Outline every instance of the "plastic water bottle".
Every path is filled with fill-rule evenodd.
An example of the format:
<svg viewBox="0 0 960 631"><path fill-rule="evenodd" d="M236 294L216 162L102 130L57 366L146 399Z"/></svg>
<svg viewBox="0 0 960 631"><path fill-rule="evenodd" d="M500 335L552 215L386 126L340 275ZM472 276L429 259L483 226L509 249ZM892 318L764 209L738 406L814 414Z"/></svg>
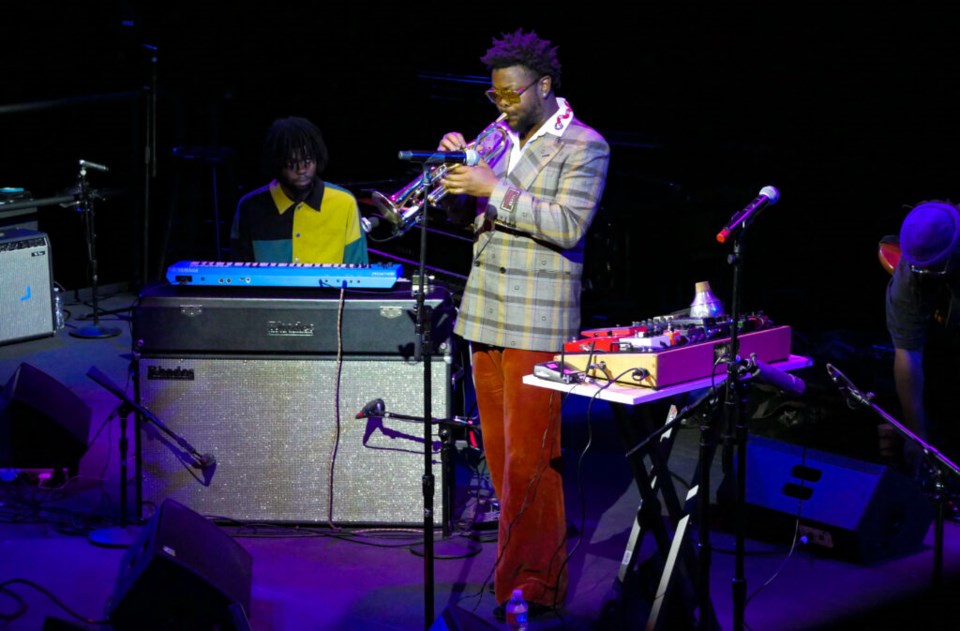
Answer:
<svg viewBox="0 0 960 631"><path fill-rule="evenodd" d="M512 594L505 607L505 619L507 628L516 631L526 631L528 628L528 605L523 597L522 590L516 588Z"/></svg>
<svg viewBox="0 0 960 631"><path fill-rule="evenodd" d="M59 287L54 287L54 306L55 330L60 330L64 328L65 324L63 307L62 294Z"/></svg>

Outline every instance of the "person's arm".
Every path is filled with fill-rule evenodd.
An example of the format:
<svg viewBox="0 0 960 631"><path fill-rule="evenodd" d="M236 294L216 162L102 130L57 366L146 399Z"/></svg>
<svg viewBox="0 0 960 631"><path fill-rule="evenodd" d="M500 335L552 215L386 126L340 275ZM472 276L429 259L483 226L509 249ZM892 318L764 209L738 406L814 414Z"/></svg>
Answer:
<svg viewBox="0 0 960 631"><path fill-rule="evenodd" d="M251 237L250 239L249 227L244 219L243 206L243 199L237 207L231 227L231 259L235 262L254 262L254 256Z"/></svg>
<svg viewBox="0 0 960 631"><path fill-rule="evenodd" d="M583 131L575 135L571 129L570 136L564 136L562 148L546 162L542 179L546 181L554 180L556 184L555 193L550 196L538 196L531 192L517 187L506 178L497 179L490 167L483 163L475 167L455 167L443 181L452 193L489 198L484 212L486 219L564 248L571 248L581 241L588 228L603 192L609 160L609 147L601 137L593 132Z"/></svg>
<svg viewBox="0 0 960 631"><path fill-rule="evenodd" d="M364 265L369 265L369 258L367 245L365 237L362 232L357 239L349 243L345 244L343 261L345 264Z"/></svg>
<svg viewBox="0 0 960 631"><path fill-rule="evenodd" d="M343 263L347 264L362 265L369 265L369 259L366 236L361 226L359 209L355 199L353 201L353 212L348 214L348 224L346 230L343 259Z"/></svg>
<svg viewBox="0 0 960 631"><path fill-rule="evenodd" d="M563 151L547 164L546 170L557 169L557 192L552 196L539 197L529 191L519 189L506 180L500 180L488 201L486 215L488 219L566 249L579 243L587 231L600 201L604 189L609 158L609 147L603 139L598 136L588 139L564 139L571 151Z"/></svg>
<svg viewBox="0 0 960 631"><path fill-rule="evenodd" d="M911 350L896 348L894 360L894 374L897 393L902 406L905 419L905 425L922 439L927 440L927 422L923 397L924 385L923 350Z"/></svg>

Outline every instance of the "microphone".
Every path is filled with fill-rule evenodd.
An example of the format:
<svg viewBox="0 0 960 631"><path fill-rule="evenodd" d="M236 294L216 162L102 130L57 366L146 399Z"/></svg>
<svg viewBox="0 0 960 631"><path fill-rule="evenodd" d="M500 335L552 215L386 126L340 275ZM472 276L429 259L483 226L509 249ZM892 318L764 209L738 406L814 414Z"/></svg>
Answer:
<svg viewBox="0 0 960 631"><path fill-rule="evenodd" d="M463 164L467 166L474 166L478 164L480 160L479 154L474 149L466 149L462 151L418 151L414 150L400 151L398 156L401 161L409 161L420 162L428 164L439 164L443 163L454 164Z"/></svg>
<svg viewBox="0 0 960 631"><path fill-rule="evenodd" d="M852 408L851 402L866 406L871 406L875 395L869 392L865 394L860 391L847 376L831 364L827 362L826 369L831 379L838 387L849 395L848 406Z"/></svg>
<svg viewBox="0 0 960 631"><path fill-rule="evenodd" d="M385 405L383 400L378 398L367 403L360 412L356 415L355 419L361 419L371 417L382 417L385 413Z"/></svg>
<svg viewBox="0 0 960 631"><path fill-rule="evenodd" d="M89 168L100 171L104 172L108 172L110 170L107 166L97 163L81 159L79 161L79 166L83 168Z"/></svg>
<svg viewBox="0 0 960 631"><path fill-rule="evenodd" d="M731 219L717 235L716 238L718 242L723 243L742 225L748 222L764 208L768 205L775 205L779 198L779 192L774 186L765 186L760 192L758 196L746 207L733 216Z"/></svg>
<svg viewBox="0 0 960 631"><path fill-rule="evenodd" d="M771 385L775 387L789 395L799 397L803 395L805 391L805 382L801 379L786 372L773 367L760 360L753 354L747 362L746 366L749 371L750 376L757 379L761 382Z"/></svg>

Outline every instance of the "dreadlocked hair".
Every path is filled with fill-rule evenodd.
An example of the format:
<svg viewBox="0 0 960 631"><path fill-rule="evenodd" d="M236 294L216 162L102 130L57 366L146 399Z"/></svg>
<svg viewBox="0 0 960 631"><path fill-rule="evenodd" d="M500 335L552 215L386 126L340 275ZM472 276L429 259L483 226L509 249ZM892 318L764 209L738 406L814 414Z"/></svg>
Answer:
<svg viewBox="0 0 960 631"><path fill-rule="evenodd" d="M540 76L551 76L553 87L558 87L560 83L561 66L557 54L557 47L552 45L550 41L542 39L533 31L527 33L520 29L511 34L501 33L501 39L494 38L492 46L480 60L491 70L500 69L518 65L524 66Z"/></svg>
<svg viewBox="0 0 960 631"><path fill-rule="evenodd" d="M275 120L266 134L262 155L262 166L264 173L270 177L276 177L290 159L312 159L316 165L317 174L323 173L328 161L328 152L320 131L311 121L301 117L292 116Z"/></svg>

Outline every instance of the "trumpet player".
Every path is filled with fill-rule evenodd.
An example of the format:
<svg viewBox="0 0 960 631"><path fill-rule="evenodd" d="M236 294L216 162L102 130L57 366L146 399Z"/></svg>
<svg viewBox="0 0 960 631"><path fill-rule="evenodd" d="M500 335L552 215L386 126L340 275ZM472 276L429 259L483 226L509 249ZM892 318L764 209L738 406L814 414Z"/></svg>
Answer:
<svg viewBox="0 0 960 631"><path fill-rule="evenodd" d="M504 114L510 146L491 164L451 167L443 176L447 205L468 201L476 202L474 258L454 331L471 343L473 372L486 458L500 505L497 565L494 574L497 618L504 619L504 605L514 589L521 589L534 618L562 606L567 592L566 551L566 523L560 461L561 398L557 392L522 384L522 376L532 373L535 365L552 359L566 339L579 333L581 280L585 236L597 209L604 188L610 149L600 134L577 119L568 101L555 95L561 68L554 45L534 33L520 30L495 39L481 60L491 72L492 86L485 95ZM439 142L440 151L459 151L466 146L463 134L450 131Z"/></svg>

